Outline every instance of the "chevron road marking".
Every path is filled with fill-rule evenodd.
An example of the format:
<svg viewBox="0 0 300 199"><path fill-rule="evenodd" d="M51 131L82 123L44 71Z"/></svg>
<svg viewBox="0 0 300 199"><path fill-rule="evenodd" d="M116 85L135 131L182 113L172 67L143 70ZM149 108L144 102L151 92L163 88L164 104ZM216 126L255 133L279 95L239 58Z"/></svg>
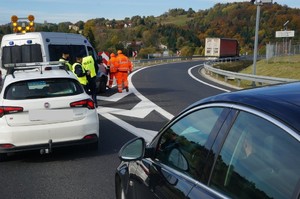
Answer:
<svg viewBox="0 0 300 199"><path fill-rule="evenodd" d="M130 92L116 93L113 95L108 97L104 96L97 96L97 100L116 102L120 100L133 92L141 101L138 103L130 110L98 106L97 111L100 115L111 121L133 134L137 136L143 137L149 143L157 133L157 131L148 130L146 129L138 128L122 120L114 115L119 115L138 118L144 118L154 110L169 120L173 118L174 116L160 107L155 104L138 92L132 83L131 78L135 73L139 71L145 69L143 68L135 71L129 75L128 80L130 87Z"/></svg>
<svg viewBox="0 0 300 199"><path fill-rule="evenodd" d="M143 137L148 144L154 137L157 133L157 131L147 130L148 129L137 128L134 126L124 121L109 113L101 113L101 110L100 112L98 107L98 113L100 114L107 119L113 122L124 129L136 136L139 137Z"/></svg>
<svg viewBox="0 0 300 199"><path fill-rule="evenodd" d="M108 97L104 96L97 96L97 100L116 102L120 100L133 92L141 101L138 103L130 110L115 108L100 106L98 106L97 111L102 116L128 131L133 134L137 136L142 137L149 143L157 133L157 131L148 130L146 129L138 128L122 120L115 116L116 115L126 116L131 117L143 119L144 118L153 111L156 111L169 120L171 120L174 116L157 105L138 92L132 83L131 78L134 74L146 68L140 68L129 75L128 80L130 87L130 92L116 93L113 95ZM195 80L207 85L224 91L228 92L230 91L215 86L202 81L198 79L192 75L191 70L196 67L198 67L201 65L197 65L192 67L188 70L189 75ZM153 67L158 65L150 66L148 67Z"/></svg>

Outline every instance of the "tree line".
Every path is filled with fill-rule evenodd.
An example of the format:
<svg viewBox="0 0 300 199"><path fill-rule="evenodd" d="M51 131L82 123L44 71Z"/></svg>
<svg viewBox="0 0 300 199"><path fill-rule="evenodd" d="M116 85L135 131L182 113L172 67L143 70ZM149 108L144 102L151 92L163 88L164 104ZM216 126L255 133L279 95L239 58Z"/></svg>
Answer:
<svg viewBox="0 0 300 199"><path fill-rule="evenodd" d="M204 55L205 38L209 37L230 38L234 38L239 41L241 54L247 53L250 54L253 52L255 29L256 13L257 6L248 2L236 2L234 3L219 3L210 9L195 11L191 8L187 10L179 8L170 10L157 17L151 16L139 16L127 17L122 20L111 20L103 18L90 19L85 22L79 21L74 24L70 22L36 24L35 30L40 31L81 33L88 38L97 51L102 51L115 52L120 49L130 56L132 51L138 51L139 57L146 58L149 54L160 53L164 51L168 51L170 55L176 54L177 51L181 51L181 55L185 56L198 55ZM288 21L287 30L295 30L295 37L292 39L294 43L300 41L300 9L274 3L261 6L259 38L259 49L260 53L264 53L266 43L280 41L280 39L275 37L275 32L284 29L283 24ZM0 38L5 34L13 33L10 23L0 26ZM79 28L77 29L70 29L71 25Z"/></svg>

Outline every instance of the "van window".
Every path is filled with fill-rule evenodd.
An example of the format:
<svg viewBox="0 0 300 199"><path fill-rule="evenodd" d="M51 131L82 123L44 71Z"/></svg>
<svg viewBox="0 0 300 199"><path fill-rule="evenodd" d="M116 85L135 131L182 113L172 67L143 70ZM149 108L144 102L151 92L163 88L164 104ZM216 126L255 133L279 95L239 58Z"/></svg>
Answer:
<svg viewBox="0 0 300 199"><path fill-rule="evenodd" d="M98 56L94 49L92 47L88 46L87 48L88 50L88 54L92 56L95 61L99 60L98 59Z"/></svg>
<svg viewBox="0 0 300 199"><path fill-rule="evenodd" d="M15 63L26 63L41 62L43 61L42 57L41 46L40 44L31 44L33 45L9 46L4 46L2 50L2 63L4 67L4 64Z"/></svg>
<svg viewBox="0 0 300 199"><path fill-rule="evenodd" d="M83 51L84 52L86 52L85 46L83 45L50 45L48 46L50 61L57 61L61 58L63 49L68 49L68 50L70 53L70 60L69 60L72 65L75 61L75 58L76 54Z"/></svg>

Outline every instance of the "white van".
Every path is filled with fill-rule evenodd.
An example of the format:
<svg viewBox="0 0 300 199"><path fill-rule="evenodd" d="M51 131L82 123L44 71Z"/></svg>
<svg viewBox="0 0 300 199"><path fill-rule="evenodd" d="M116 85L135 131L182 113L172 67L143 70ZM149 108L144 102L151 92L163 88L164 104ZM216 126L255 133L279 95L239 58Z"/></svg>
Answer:
<svg viewBox="0 0 300 199"><path fill-rule="evenodd" d="M62 51L67 49L70 54L70 62L72 65L75 61L75 56L80 52L85 52L85 55L92 55L96 64L99 58L96 52L90 43L87 38L79 34L70 33L52 32L29 32L27 33L17 33L4 35L1 42L0 57L0 87L1 85L1 70L2 72L2 80L6 74L6 69L5 64L16 63L30 63L43 62L58 61L61 57ZM105 85L108 77L102 75L98 79L97 81L102 81ZM105 90L105 87L101 89Z"/></svg>
<svg viewBox="0 0 300 199"><path fill-rule="evenodd" d="M0 64L1 68L5 68L4 64L15 63L25 63L42 62L57 61L60 59L63 49L67 49L70 53L70 62L73 63L75 62L75 57L78 52L84 52L88 55L92 55L96 61L98 58L96 52L88 40L83 36L79 34L70 33L50 32L29 32L27 33L17 33L4 35L1 42L0 60Z"/></svg>

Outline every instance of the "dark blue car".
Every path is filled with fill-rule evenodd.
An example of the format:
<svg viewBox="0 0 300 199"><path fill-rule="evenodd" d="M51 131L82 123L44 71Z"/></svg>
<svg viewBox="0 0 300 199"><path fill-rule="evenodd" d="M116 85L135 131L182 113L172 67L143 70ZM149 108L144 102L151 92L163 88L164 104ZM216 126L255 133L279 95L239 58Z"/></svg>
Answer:
<svg viewBox="0 0 300 199"><path fill-rule="evenodd" d="M124 145L119 153L121 162L116 172L115 179L116 199L150 199L155 198L166 199L233 198L238 199L242 198L251 199L281 199L285 198L300 199L300 160L299 156L300 148L300 82L292 83L227 93L211 97L200 101L190 106L169 122L150 143L146 144L143 138L137 138Z"/></svg>

